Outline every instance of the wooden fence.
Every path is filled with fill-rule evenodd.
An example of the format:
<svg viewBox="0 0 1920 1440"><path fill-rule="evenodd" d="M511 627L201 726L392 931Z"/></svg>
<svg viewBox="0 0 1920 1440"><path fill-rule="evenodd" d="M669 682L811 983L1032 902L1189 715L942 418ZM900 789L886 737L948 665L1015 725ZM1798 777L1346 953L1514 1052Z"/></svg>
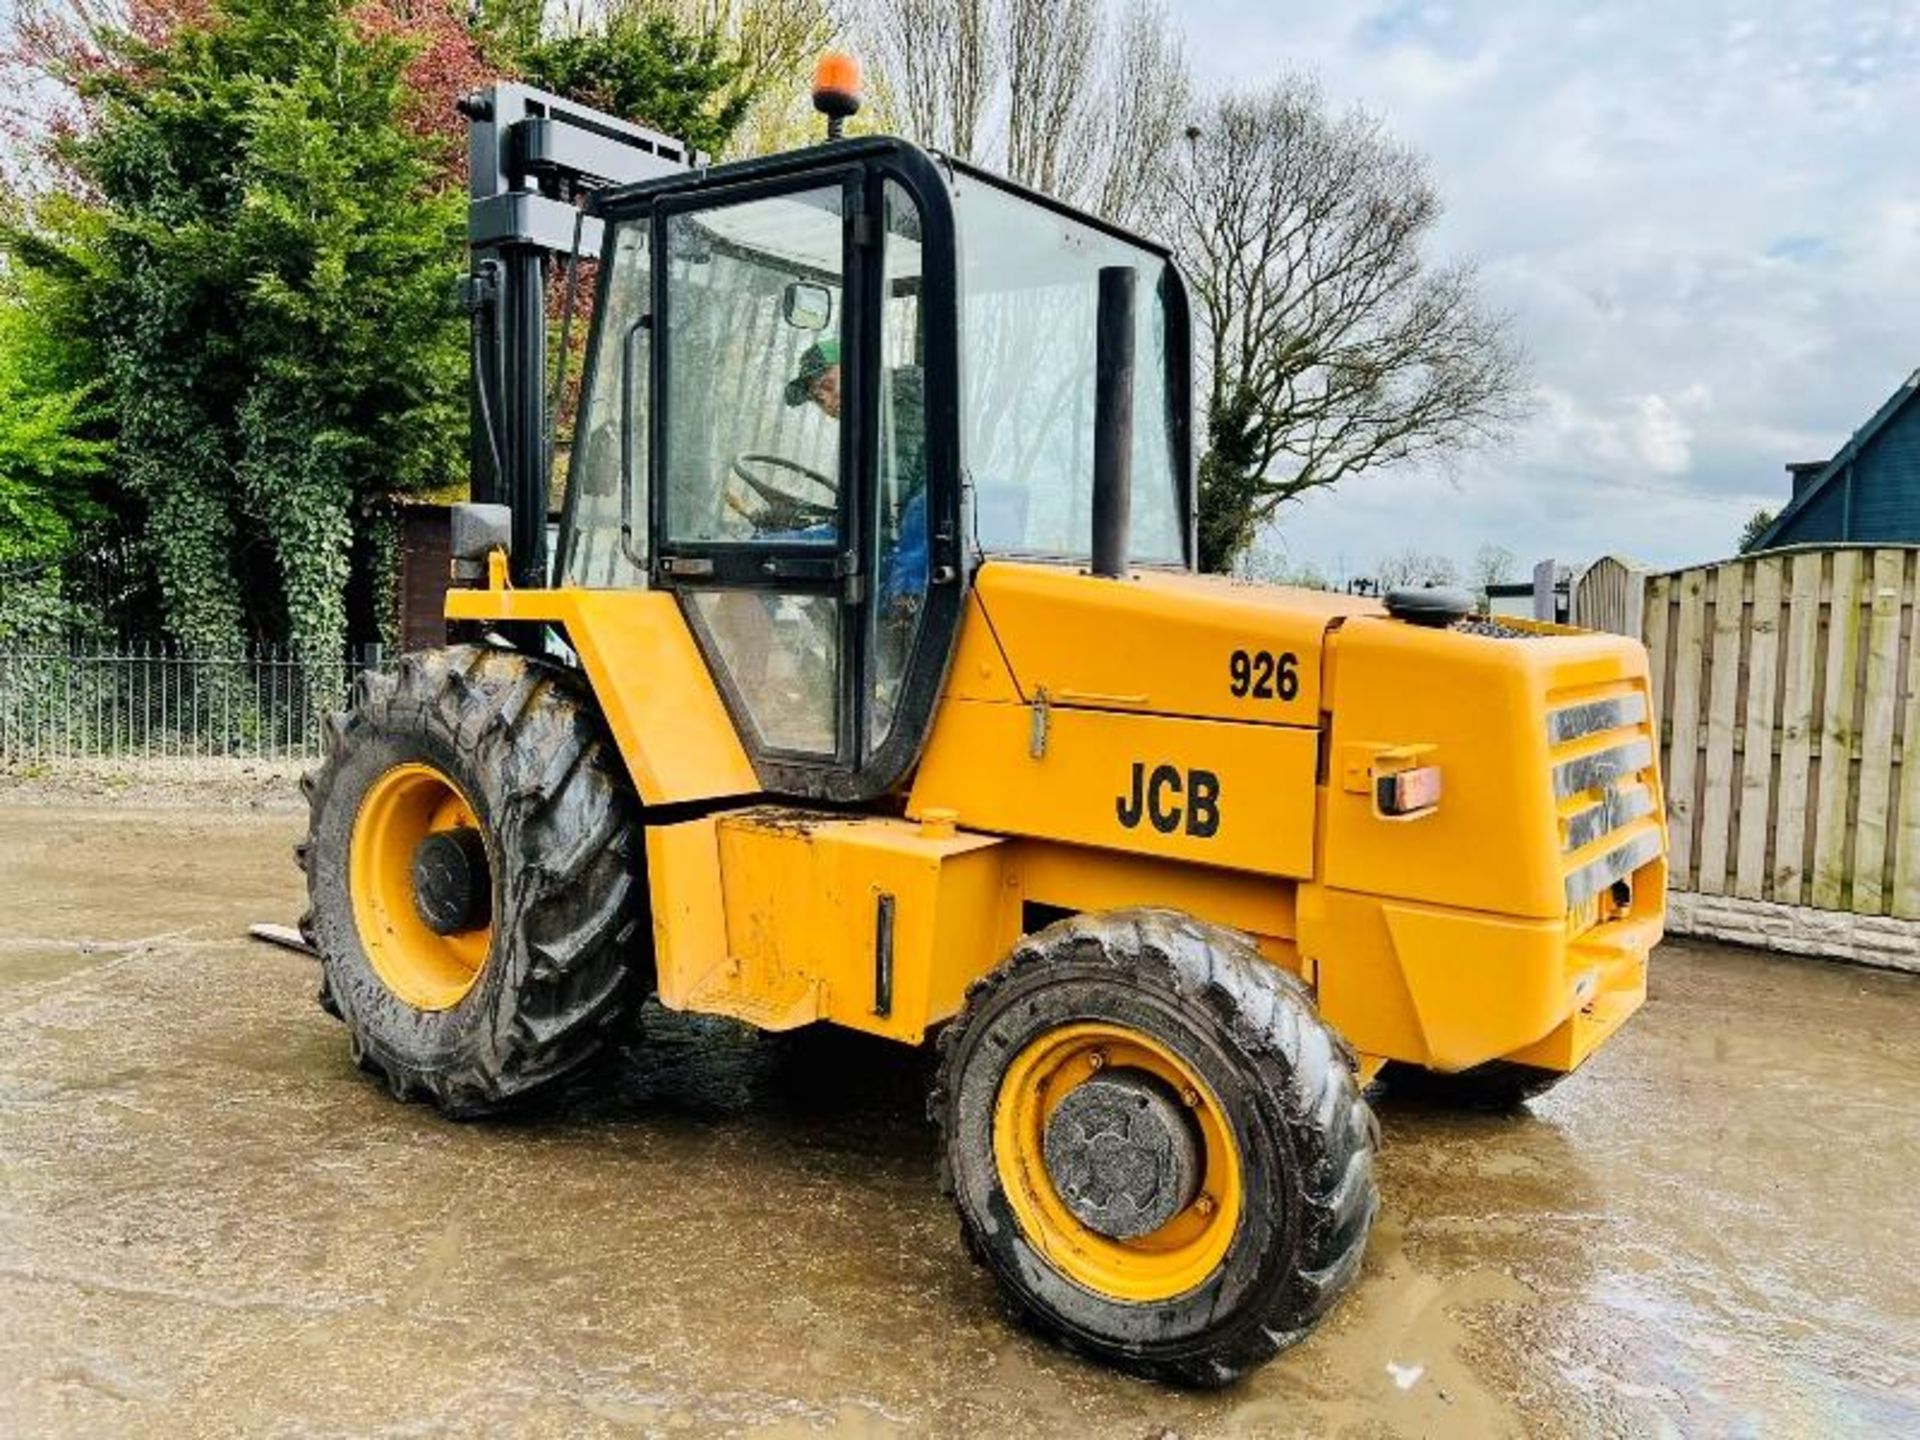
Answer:
<svg viewBox="0 0 1920 1440"><path fill-rule="evenodd" d="M1920 547L1811 547L1762 554L1646 578L1643 621L1663 739L1664 774L1669 801L1672 885L1677 889L1873 915L1920 918L1920 624L1916 624Z"/></svg>
<svg viewBox="0 0 1920 1440"><path fill-rule="evenodd" d="M1643 634L1647 570L1617 557L1607 556L1588 566L1573 584L1569 600L1569 622L1579 627L1638 637Z"/></svg>

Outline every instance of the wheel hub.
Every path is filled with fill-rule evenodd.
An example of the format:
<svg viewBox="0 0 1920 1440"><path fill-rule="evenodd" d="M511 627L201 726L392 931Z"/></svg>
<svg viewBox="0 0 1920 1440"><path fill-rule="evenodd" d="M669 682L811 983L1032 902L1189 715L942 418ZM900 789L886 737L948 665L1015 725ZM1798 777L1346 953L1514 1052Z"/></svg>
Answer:
<svg viewBox="0 0 1920 1440"><path fill-rule="evenodd" d="M1072 1089L1055 1108L1044 1126L1043 1155L1050 1180L1068 1210L1088 1228L1113 1239L1129 1239L1159 1230L1194 1201L1200 1185L1202 1154L1194 1123L1169 1085L1142 1070L1119 1069L1094 1075Z"/></svg>
<svg viewBox="0 0 1920 1440"><path fill-rule="evenodd" d="M409 761L389 768L369 784L356 810L348 846L349 886L356 928L368 962L383 985L400 1001L422 1011L447 1010L472 991L492 948L492 885L476 814L457 785L434 765Z"/></svg>
<svg viewBox="0 0 1920 1440"><path fill-rule="evenodd" d="M484 925L490 917L490 883L484 842L476 828L464 827L427 833L416 846L412 860L413 899L419 917L434 933L445 936Z"/></svg>

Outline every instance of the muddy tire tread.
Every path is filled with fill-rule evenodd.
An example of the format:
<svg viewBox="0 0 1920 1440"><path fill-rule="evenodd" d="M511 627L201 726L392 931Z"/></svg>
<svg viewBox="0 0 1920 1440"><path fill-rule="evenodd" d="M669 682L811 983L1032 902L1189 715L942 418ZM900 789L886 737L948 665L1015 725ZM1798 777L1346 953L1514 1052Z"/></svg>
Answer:
<svg viewBox="0 0 1920 1440"><path fill-rule="evenodd" d="M1064 1325L1002 1274L1002 1292L1022 1321L1049 1338L1150 1379L1187 1386L1213 1387L1231 1383L1310 1333L1357 1274L1379 1200L1371 1168L1379 1142L1378 1124L1359 1090L1352 1053L1319 1016L1310 993L1295 977L1260 956L1245 936L1171 910L1133 909L1071 916L1023 938L1005 963L969 987L960 1016L939 1036L939 1065L929 1104L930 1117L941 1126L940 1185L959 1210L965 1246L976 1262L995 1270L988 1241L959 1197L953 1161L952 1105L970 1027L981 1024L1023 980L1064 961L1094 962L1118 984L1134 984L1147 974L1206 1009L1273 1093L1283 1097L1293 1141L1305 1175L1294 1266L1285 1283L1266 1294L1259 1308L1188 1354L1161 1356L1096 1344Z"/></svg>
<svg viewBox="0 0 1920 1440"><path fill-rule="evenodd" d="M327 755L302 781L310 805L310 837L295 850L310 887L300 932L324 955L319 1004L355 1031L356 1059L401 1098L426 1098L457 1119L510 1109L610 1052L612 1028L626 1018L651 979L641 932L644 887L640 883L638 806L588 690L572 673L553 663L495 646L463 646L407 654L390 675L365 672L356 679L349 707L327 717ZM498 917L490 965L506 964L511 987L489 1043L468 1048L466 1063L446 1068L425 1067L361 1031L324 948L318 911L341 898L321 890L314 852L346 762L358 747L388 737L438 733L470 759L469 774L495 786L493 829L508 858L508 902Z"/></svg>

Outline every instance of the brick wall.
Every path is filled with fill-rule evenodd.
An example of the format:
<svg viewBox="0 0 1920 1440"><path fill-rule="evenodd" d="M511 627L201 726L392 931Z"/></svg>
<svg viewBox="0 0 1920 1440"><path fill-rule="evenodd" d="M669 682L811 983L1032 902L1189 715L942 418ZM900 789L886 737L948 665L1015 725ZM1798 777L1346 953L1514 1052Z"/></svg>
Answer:
<svg viewBox="0 0 1920 1440"><path fill-rule="evenodd" d="M1920 973L1920 921L1856 914L1768 902L1676 891L1670 893L1667 932L1722 940L1780 952L1836 958L1879 967Z"/></svg>

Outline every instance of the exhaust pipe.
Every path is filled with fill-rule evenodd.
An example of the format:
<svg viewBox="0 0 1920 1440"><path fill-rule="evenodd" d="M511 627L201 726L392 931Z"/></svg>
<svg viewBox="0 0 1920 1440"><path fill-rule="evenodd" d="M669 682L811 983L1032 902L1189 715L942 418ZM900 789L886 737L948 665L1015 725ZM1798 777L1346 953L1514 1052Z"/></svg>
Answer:
<svg viewBox="0 0 1920 1440"><path fill-rule="evenodd" d="M1134 353L1135 349L1134 304L1137 271L1131 266L1108 266L1099 270L1096 342L1096 383L1094 419L1091 566L1093 575L1125 580L1129 572Z"/></svg>

